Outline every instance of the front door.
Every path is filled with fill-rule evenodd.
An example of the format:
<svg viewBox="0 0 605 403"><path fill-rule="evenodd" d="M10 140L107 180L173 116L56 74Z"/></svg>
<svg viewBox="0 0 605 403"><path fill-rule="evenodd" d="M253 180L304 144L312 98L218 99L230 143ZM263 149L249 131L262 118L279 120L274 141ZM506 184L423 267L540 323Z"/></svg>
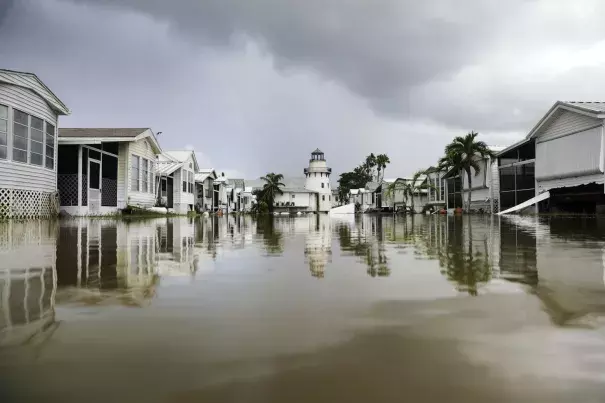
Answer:
<svg viewBox="0 0 605 403"><path fill-rule="evenodd" d="M89 159L89 188L88 193L89 213L94 215L99 214L100 210L101 200L101 166L100 161Z"/></svg>

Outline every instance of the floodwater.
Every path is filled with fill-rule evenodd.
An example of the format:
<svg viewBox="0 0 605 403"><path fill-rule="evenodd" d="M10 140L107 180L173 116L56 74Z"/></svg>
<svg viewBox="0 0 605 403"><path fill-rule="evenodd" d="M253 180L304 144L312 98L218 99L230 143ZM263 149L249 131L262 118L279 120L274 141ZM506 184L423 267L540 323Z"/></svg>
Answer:
<svg viewBox="0 0 605 403"><path fill-rule="evenodd" d="M132 222L94 219L51 222L0 223L0 402L466 402L605 402L605 221L594 218L474 217L349 217L338 221L325 216L254 220L250 217L159 219Z"/></svg>

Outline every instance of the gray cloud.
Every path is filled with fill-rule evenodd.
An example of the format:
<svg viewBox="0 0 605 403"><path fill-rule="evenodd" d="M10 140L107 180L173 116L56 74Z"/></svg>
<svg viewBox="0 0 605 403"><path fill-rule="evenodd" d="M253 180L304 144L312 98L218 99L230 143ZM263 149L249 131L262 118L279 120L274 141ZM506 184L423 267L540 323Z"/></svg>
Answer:
<svg viewBox="0 0 605 403"><path fill-rule="evenodd" d="M297 1L269 0L220 0L198 1L192 0L158 1L136 0L78 0L86 3L117 7L127 7L148 14L159 21L168 22L173 29L194 42L217 45L233 45L238 35L247 35L263 45L273 55L276 65L282 69L303 68L313 69L329 80L337 81L366 99L379 111L401 116L408 113L409 91L412 87L440 78L447 78L462 66L480 61L481 54L488 49L490 41L496 33L493 26L506 24L508 20L502 12L502 2L495 0L474 2L472 7L461 7L445 0L429 2L390 0L380 0L369 2L365 0L319 0ZM518 7L520 2L514 1L507 4L509 12Z"/></svg>
<svg viewBox="0 0 605 403"><path fill-rule="evenodd" d="M0 58L3 67L35 71L66 101L74 113L63 121L65 126L150 126L163 132L161 143L167 148L195 147L208 166L255 176L270 170L299 175L312 148L322 147L336 172L351 168L370 152L387 152L391 157L390 173L401 176L433 163L451 136L471 129L480 131L490 143L504 144L522 136L556 99L600 99L604 81L600 73L605 65L605 26L601 21L605 4L598 0L573 1L533 0L453 2L449 1L346 0L205 0L22 0L0 10Z"/></svg>

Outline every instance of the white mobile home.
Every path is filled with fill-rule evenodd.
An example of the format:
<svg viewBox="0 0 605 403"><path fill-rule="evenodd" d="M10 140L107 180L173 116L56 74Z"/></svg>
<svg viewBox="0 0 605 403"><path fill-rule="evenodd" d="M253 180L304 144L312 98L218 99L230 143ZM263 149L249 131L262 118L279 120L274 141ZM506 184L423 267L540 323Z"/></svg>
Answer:
<svg viewBox="0 0 605 403"><path fill-rule="evenodd" d="M483 158L477 155L476 160L481 171L477 172L471 168L471 205L468 207L468 202L469 182L467 173L463 171L459 172L453 169L444 174L441 178L445 180L446 208L450 209L455 208L463 207L468 210L489 212L490 213L498 211L499 187L500 180L498 166L498 159L489 157ZM489 146L490 151L497 153L505 147Z"/></svg>
<svg viewBox="0 0 605 403"><path fill-rule="evenodd" d="M445 172L439 170L431 166L426 172L428 185L428 196L427 205L428 205L435 209L439 209L445 207L446 203L445 198L445 181L443 178Z"/></svg>
<svg viewBox="0 0 605 403"><path fill-rule="evenodd" d="M134 206L144 208L152 207L155 203L155 156L161 149L153 132L148 128L62 128L59 132L58 186L61 211L78 216L112 214L128 206Z"/></svg>
<svg viewBox="0 0 605 403"><path fill-rule="evenodd" d="M158 205L163 206L178 214L185 214L194 210L195 204L195 174L198 170L198 165L194 151L188 150L181 151L167 151L163 152L157 156L157 170L158 174L157 185L157 193Z"/></svg>
<svg viewBox="0 0 605 403"><path fill-rule="evenodd" d="M546 191L550 191L550 199L539 204L540 211L550 212L599 213L605 212L605 194L603 185L605 181L605 134L604 130L605 118L605 102L560 102L555 103L547 113L528 134L527 140L535 141L535 196Z"/></svg>
<svg viewBox="0 0 605 403"><path fill-rule="evenodd" d="M217 178L217 175L214 169L210 168L211 169L200 169L195 174L196 200L196 205L200 211L214 211L214 182Z"/></svg>
<svg viewBox="0 0 605 403"><path fill-rule="evenodd" d="M56 198L57 184L57 166L56 161L57 139L56 131L59 116L70 114L69 110L53 92L34 74L0 69L0 216L24 218L31 217L49 217L58 214Z"/></svg>
<svg viewBox="0 0 605 403"><path fill-rule="evenodd" d="M401 178L384 179L381 185L376 191L379 195L380 202L382 208L397 209L403 207L410 207L413 203L415 212L421 212L427 203L428 199L428 193L427 189L417 189L412 198L404 192L405 185L411 183L413 178L409 177ZM427 179L427 175L422 175L418 177L415 185L417 188L423 184ZM392 185L394 186L393 193L389 192L388 189Z"/></svg>

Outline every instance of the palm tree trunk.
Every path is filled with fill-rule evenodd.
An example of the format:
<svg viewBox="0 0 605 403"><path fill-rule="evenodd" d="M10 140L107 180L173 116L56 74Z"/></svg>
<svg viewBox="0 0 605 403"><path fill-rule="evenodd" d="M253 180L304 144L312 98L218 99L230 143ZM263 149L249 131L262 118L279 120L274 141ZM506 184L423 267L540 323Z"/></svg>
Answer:
<svg viewBox="0 0 605 403"><path fill-rule="evenodd" d="M470 212L471 208L471 203L472 197L471 199L472 191L472 178L470 169L467 169L466 171L467 175L469 188L468 191L468 200L467 211Z"/></svg>

